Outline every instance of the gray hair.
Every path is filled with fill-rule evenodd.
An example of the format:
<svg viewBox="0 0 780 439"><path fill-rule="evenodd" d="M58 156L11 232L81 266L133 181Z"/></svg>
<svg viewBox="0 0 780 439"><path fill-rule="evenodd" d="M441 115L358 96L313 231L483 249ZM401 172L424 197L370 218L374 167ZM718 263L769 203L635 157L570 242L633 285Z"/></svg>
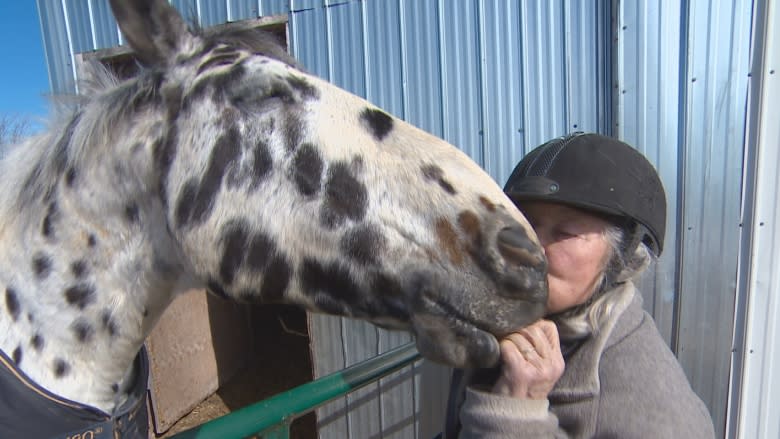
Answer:
<svg viewBox="0 0 780 439"><path fill-rule="evenodd" d="M569 340L580 339L597 332L602 323L609 319L619 298L615 287L620 284L637 279L656 258L646 245L640 242L632 243L633 237L628 235L624 229L616 225L609 225L604 232L604 238L609 245L610 255L601 273L601 278L592 297L585 303L549 317L557 324L561 340ZM628 247L635 247L633 251L626 251Z"/></svg>

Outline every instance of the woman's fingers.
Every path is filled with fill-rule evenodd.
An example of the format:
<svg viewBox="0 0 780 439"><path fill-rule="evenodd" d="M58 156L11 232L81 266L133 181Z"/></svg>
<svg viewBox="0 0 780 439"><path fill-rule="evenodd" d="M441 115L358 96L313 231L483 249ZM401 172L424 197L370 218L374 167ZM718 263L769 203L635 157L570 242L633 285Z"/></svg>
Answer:
<svg viewBox="0 0 780 439"><path fill-rule="evenodd" d="M542 331L544 335L548 340L550 345L551 346L560 351L560 341L558 332L557 328L553 322L546 320L541 320L539 326Z"/></svg>
<svg viewBox="0 0 780 439"><path fill-rule="evenodd" d="M522 332L518 333L513 333L506 337L504 340L511 342L522 359L530 363L535 366L539 366L544 357L540 351L539 353L539 347L535 343L532 337Z"/></svg>
<svg viewBox="0 0 780 439"><path fill-rule="evenodd" d="M502 362L502 372L494 387L495 392L521 398L528 398L537 399L546 398L563 372L564 364L558 341L557 327L551 322L542 320L504 338L500 343Z"/></svg>
<svg viewBox="0 0 780 439"><path fill-rule="evenodd" d="M540 322L522 329L520 332L530 343L539 355L544 358L549 358L551 349L550 342L540 327Z"/></svg>

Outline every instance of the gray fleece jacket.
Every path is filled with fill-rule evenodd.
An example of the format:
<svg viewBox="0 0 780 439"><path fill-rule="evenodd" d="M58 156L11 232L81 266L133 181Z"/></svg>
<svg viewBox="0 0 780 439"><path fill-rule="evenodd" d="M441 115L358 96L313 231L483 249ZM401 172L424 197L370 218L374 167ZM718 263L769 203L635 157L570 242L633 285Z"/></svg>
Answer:
<svg viewBox="0 0 780 439"><path fill-rule="evenodd" d="M615 311L598 333L586 339L574 350L565 354L565 371L547 400L522 400L490 393L491 382L482 374L471 371L455 371L445 435L448 439L457 435L459 412L461 438L660 438L671 439L714 438L713 424L707 408L692 390L677 360L662 339L651 317L643 311L641 298L630 281L614 290L618 295Z"/></svg>

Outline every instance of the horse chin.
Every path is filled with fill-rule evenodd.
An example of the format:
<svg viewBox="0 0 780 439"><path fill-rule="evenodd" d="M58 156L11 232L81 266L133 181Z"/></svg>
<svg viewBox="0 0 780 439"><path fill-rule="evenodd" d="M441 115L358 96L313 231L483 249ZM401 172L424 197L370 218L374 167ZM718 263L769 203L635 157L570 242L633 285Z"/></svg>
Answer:
<svg viewBox="0 0 780 439"><path fill-rule="evenodd" d="M484 368L497 366L500 359L499 345L495 336L463 320L443 316L423 315L417 315L412 318L413 331L416 335L416 343L418 351L427 359L450 366L458 368Z"/></svg>

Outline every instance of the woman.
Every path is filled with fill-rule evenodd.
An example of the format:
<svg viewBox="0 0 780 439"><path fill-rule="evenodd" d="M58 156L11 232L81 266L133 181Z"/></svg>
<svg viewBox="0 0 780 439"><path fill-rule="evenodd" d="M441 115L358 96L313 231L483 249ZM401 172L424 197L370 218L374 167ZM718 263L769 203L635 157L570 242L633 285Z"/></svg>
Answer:
<svg viewBox="0 0 780 439"><path fill-rule="evenodd" d="M455 371L449 404L446 437L518 437L701 438L714 438L713 422L701 400L694 394L678 362L660 336L651 317L642 310L641 297L632 283L661 252L665 233L666 205L664 190L655 169L639 152L622 142L596 134L577 133L542 144L519 162L506 184L505 191L529 219L543 245L549 264L548 317L501 340L501 366L498 370Z"/></svg>

